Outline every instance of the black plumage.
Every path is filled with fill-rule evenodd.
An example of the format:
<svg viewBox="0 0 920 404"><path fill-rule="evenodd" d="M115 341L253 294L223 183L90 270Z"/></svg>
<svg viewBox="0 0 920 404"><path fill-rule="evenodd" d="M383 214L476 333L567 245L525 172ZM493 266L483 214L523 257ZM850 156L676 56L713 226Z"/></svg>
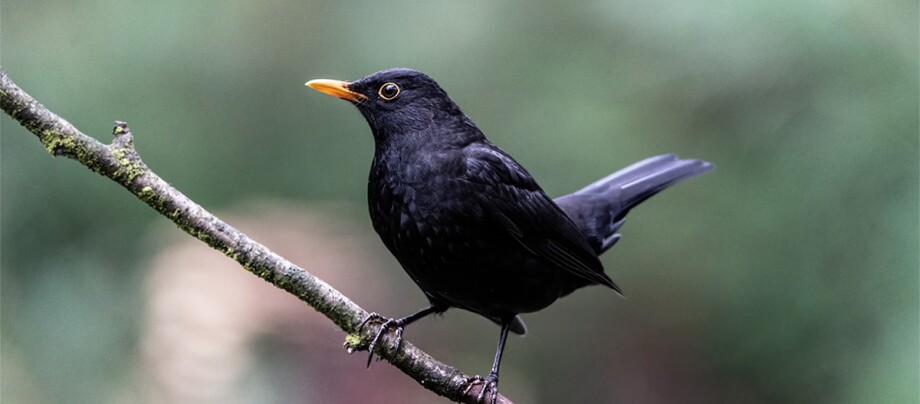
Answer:
<svg viewBox="0 0 920 404"><path fill-rule="evenodd" d="M598 257L619 239L618 231L629 209L676 182L712 170L712 164L699 160L681 160L671 154L646 159L614 173L570 195L551 200L522 166L488 140L433 79L413 69L393 69L378 72L353 82L315 80L306 84L317 90L353 102L365 117L374 135L375 151L368 183L368 203L373 226L385 245L430 300L431 306L402 319L388 319L380 329L369 350L387 329L395 328L399 340L404 326L424 316L456 307L477 313L503 326L494 364L482 393L490 389L493 402L497 394L498 369L507 332L526 333L526 327L518 315L540 310L582 286L601 284L620 293L620 289L605 273Z"/></svg>

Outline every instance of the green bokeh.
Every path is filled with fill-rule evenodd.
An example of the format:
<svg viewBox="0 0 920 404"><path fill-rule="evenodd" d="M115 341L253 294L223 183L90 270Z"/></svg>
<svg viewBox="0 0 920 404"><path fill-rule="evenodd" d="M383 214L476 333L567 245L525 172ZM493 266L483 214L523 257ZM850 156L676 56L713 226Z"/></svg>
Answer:
<svg viewBox="0 0 920 404"><path fill-rule="evenodd" d="M183 192L213 211L257 199L344 203L359 228L371 231L361 208L373 145L363 118L347 104L310 92L302 83L313 78L354 79L383 68L402 66L423 70L438 80L492 141L519 159L552 195L563 194L641 158L667 152L714 161L717 171L668 191L631 213L620 244L603 260L630 300L613 302L601 289L581 292L527 319L534 336L510 342L508 360L516 370L502 380L503 392L545 402L679 402L887 403L918 402L918 112L920 108L917 3L838 1L597 1L578 4L545 1L389 2L362 1L186 2L5 0L0 11L0 64L21 87L85 132L107 142L113 120L128 120L146 163ZM72 162L50 158L33 136L3 115L0 142L2 352L5 358L2 402L117 402L117 392L140 382L125 375L138 344L145 264L153 253L142 240L163 219L119 187ZM469 320L479 328L462 358L442 346L437 357L471 371L487 372L497 328ZM288 384L258 378L240 387L251 402L283 401ZM270 375L288 364L269 351L259 363ZM410 282L402 282L407 301L401 308L424 304ZM620 358L617 346L639 347L633 357ZM41 397L21 394L24 379ZM424 340L429 322L410 331Z"/></svg>

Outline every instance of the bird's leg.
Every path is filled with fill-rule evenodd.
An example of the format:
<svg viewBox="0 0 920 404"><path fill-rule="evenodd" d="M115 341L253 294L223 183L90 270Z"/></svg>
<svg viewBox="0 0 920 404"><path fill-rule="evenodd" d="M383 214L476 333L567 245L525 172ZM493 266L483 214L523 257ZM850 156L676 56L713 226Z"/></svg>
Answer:
<svg viewBox="0 0 920 404"><path fill-rule="evenodd" d="M441 313L446 311L447 307L442 305L432 304L432 305L417 312L402 318L396 319L384 317L376 313L369 314L356 328L359 332L366 325L369 320L374 319L385 320L381 325L368 347L369 355L367 363L367 367L369 367L373 358L375 348L379 340L384 333L391 328L395 328L396 334L395 346L393 352L398 352L402 341L403 328L408 325L417 320L434 313Z"/></svg>
<svg viewBox="0 0 920 404"><path fill-rule="evenodd" d="M502 325L500 338L490 374L484 378L478 375L470 378L466 383L470 383L477 381L483 384L482 388L477 396L477 401L481 403L485 397L486 391L490 391L490 404L496 404L498 393L499 368L502 357L505 344L511 324L511 319L502 320Z"/></svg>

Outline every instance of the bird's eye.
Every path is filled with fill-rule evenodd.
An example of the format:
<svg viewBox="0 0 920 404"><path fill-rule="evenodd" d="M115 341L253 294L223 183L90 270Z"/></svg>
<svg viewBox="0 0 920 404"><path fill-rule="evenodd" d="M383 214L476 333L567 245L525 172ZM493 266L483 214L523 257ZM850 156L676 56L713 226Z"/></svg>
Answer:
<svg viewBox="0 0 920 404"><path fill-rule="evenodd" d="M380 87L378 93L380 97L387 101L395 99L399 94L400 90L399 86L393 83L386 83Z"/></svg>

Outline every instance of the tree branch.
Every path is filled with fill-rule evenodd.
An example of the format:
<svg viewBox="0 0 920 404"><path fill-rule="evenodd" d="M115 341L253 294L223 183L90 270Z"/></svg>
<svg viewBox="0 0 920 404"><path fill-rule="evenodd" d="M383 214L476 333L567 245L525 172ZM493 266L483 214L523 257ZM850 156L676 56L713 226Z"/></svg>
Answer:
<svg viewBox="0 0 920 404"><path fill-rule="evenodd" d="M105 145L79 131L69 122L47 109L15 84L0 67L0 108L29 131L36 135L48 152L55 156L64 156L79 162L93 171L120 184L142 201L172 221L181 229L241 264L246 270L301 299L348 333L345 344L347 351L365 350L377 327L365 327L361 333L354 329L369 313L325 282L273 252L213 215L173 187L148 168L134 148L132 135L126 123L117 121L113 130L114 138L111 144ZM377 346L376 353L414 379L425 388L455 401L474 404L482 386L481 382L470 382L470 377L452 367L440 362L408 342L403 342L398 352L393 354L393 338L386 338ZM499 396L499 402L510 403L505 397Z"/></svg>

